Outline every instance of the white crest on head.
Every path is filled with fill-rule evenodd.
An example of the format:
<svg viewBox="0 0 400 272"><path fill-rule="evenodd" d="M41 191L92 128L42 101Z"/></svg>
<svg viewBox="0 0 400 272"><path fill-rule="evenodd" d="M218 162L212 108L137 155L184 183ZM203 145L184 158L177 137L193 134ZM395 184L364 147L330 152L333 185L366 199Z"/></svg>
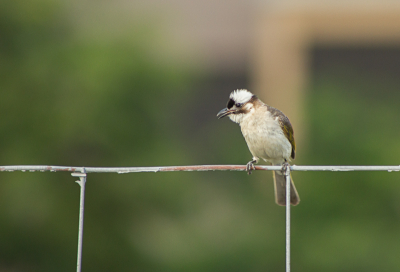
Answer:
<svg viewBox="0 0 400 272"><path fill-rule="evenodd" d="M230 94L230 99L234 101L234 103L238 104L236 103L245 104L242 106L240 106L240 111L234 113L229 115L229 117L233 122L238 123L242 123L242 121L250 116L254 113L254 105L251 103L246 103L251 100L254 95L250 92L244 89L239 89L234 91Z"/></svg>
<svg viewBox="0 0 400 272"><path fill-rule="evenodd" d="M230 94L230 98L232 99L237 103L245 103L249 101L252 98L253 94L247 90L245 89L239 89L234 91Z"/></svg>

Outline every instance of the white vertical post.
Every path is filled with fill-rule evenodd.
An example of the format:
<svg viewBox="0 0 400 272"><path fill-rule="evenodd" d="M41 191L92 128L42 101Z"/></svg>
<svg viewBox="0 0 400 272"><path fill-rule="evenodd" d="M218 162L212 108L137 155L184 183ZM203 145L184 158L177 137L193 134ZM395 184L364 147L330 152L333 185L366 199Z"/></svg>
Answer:
<svg viewBox="0 0 400 272"><path fill-rule="evenodd" d="M290 272L290 211L291 207L290 200L291 196L290 195L290 187L291 181L290 170L290 166L289 164L286 168L285 176L286 178L286 272Z"/></svg>
<svg viewBox="0 0 400 272"><path fill-rule="evenodd" d="M85 189L85 185L87 176L86 173L85 168L83 168L81 173L71 173L71 175L75 177L79 177L79 180L75 181L80 185L80 201L79 222L79 227L78 242L77 263L77 272L81 272L82 258L83 233L84 213L84 209Z"/></svg>

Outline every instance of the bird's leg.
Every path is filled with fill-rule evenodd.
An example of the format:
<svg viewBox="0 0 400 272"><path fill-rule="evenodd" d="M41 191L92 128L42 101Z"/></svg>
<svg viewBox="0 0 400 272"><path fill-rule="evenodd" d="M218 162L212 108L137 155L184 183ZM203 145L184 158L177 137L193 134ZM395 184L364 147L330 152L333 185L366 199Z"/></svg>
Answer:
<svg viewBox="0 0 400 272"><path fill-rule="evenodd" d="M246 170L249 176L252 172L252 170L255 170L254 163L257 163L258 162L257 158L254 158L253 156L253 160L248 162L246 166Z"/></svg>
<svg viewBox="0 0 400 272"><path fill-rule="evenodd" d="M284 176L287 172L287 168L291 166L290 165L287 161L286 158L284 162L282 165L281 171Z"/></svg>

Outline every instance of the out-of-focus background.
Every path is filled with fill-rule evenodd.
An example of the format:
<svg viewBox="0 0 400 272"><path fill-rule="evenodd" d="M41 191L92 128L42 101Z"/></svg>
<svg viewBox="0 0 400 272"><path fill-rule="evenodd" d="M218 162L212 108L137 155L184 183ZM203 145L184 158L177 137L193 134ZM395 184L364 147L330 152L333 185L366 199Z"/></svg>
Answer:
<svg viewBox="0 0 400 272"><path fill-rule="evenodd" d="M297 158L293 163L300 165L400 165L400 133L400 5L398 1L235 1L134 0L98 1L14 0L0 2L0 165L33 164L84 166L141 166L215 164L246 164L251 157L238 126L227 119L217 120L216 113L225 106L230 92L239 88L246 88L254 92L266 103L282 110L291 119L297 142ZM255 172L250 176L243 172L90 174L87 183L83 256L83 271L283 271L285 256L285 210L274 203L272 177L270 172ZM292 210L292 267L294 271L396 271L400 269L400 173L368 172L339 173L329 172L294 172L293 177L303 202ZM69 173L15 173L0 173L0 271L74 271L76 263L79 188Z"/></svg>

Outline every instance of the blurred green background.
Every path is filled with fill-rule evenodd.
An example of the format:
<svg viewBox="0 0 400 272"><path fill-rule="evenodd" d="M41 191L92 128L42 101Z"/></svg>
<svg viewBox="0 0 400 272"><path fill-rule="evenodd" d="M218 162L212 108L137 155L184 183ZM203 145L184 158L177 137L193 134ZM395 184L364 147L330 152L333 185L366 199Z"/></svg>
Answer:
<svg viewBox="0 0 400 272"><path fill-rule="evenodd" d="M48 0L21 1L0 1L0 165L135 166L210 164L245 164L251 158L238 126L227 120L217 120L214 115L224 107L230 91L251 86L251 69L247 66L229 69L207 67L202 55L191 56L191 51L176 50L166 33L161 10L157 10L148 18L144 15L135 21L109 25L106 18L113 10L101 9L91 14L91 4L96 9L97 2L89 1L64 3ZM186 172L181 173L89 174L86 195L83 258L83 271L283 271L285 266L285 210L274 203L271 173L257 172L250 176L243 172ZM315 46L310 52L311 78L307 89L305 120L308 130L301 142L302 148L295 161L296 165L399 165L400 47L337 47ZM294 177L303 202L292 210L292 267L294 271L395 271L400 268L400 173L366 172L295 172ZM69 173L14 173L0 173L0 271L75 271L78 225L79 188Z"/></svg>

